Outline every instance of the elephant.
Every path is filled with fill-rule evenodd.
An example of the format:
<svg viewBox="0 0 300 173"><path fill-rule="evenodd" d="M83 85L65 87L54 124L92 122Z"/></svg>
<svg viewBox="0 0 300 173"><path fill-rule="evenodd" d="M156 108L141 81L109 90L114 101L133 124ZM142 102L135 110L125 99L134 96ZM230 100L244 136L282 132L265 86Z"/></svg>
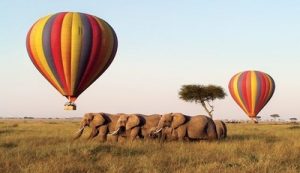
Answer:
<svg viewBox="0 0 300 173"><path fill-rule="evenodd" d="M170 127L166 127L161 130L160 132L156 133L155 134L156 128L157 127L155 127L151 129L150 137L153 139L158 139L162 141L173 141L178 139L178 134L176 130Z"/></svg>
<svg viewBox="0 0 300 173"><path fill-rule="evenodd" d="M226 125L223 121L219 120L214 120L214 124L215 123L218 136L218 139L225 139L227 136L227 129Z"/></svg>
<svg viewBox="0 0 300 173"><path fill-rule="evenodd" d="M176 136L177 134L177 139L181 141L188 140L192 141L197 140L215 140L218 138L217 135L216 127L212 119L204 115L188 116L181 113L169 113L162 116L154 133L155 134L160 133L164 128L169 127L170 127L175 130Z"/></svg>
<svg viewBox="0 0 300 173"><path fill-rule="evenodd" d="M145 120L141 114L120 114L115 127L115 131L114 131L111 133L110 134L114 136L120 136L118 137L128 138L132 141L138 137L142 137L141 134L141 127L145 124Z"/></svg>
<svg viewBox="0 0 300 173"><path fill-rule="evenodd" d="M147 139L147 140L150 139L154 138L150 135L155 131L155 129L159 122L161 118L161 115L157 114L154 114L150 115L143 115L142 118L144 118L145 122L146 123L142 126L141 130L141 134L142 138Z"/></svg>
<svg viewBox="0 0 300 173"><path fill-rule="evenodd" d="M151 130L157 126L159 121L161 117L161 115L155 114L151 115L133 114L121 114L115 128L116 130L111 134L114 135L118 135L122 137L129 138L131 141L137 138L144 139L148 139L152 138L150 136Z"/></svg>
<svg viewBox="0 0 300 173"><path fill-rule="evenodd" d="M102 142L107 140L107 134L115 130L114 127L115 127L120 115L114 115L101 112L103 113L86 113L83 117L80 123L80 128L78 132L76 132L76 137L75 135L74 139L78 139L82 134L84 130L84 128L88 126L91 127L91 132L88 138L88 139L92 139L93 138L99 134L100 140ZM111 140L117 140L117 137L112 137Z"/></svg>

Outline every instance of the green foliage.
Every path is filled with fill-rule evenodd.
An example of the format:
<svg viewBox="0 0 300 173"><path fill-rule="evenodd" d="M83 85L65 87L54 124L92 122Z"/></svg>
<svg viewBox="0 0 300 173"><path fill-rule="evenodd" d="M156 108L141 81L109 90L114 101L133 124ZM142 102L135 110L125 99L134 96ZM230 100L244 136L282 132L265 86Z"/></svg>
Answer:
<svg viewBox="0 0 300 173"><path fill-rule="evenodd" d="M196 103L208 101L212 101L218 98L219 99L224 99L226 95L222 87L213 85L206 85L208 86L202 85L183 85L180 90L179 93L179 97L184 100L190 102L196 102Z"/></svg>
<svg viewBox="0 0 300 173"><path fill-rule="evenodd" d="M271 117L276 118L280 117L279 114L274 114L270 115Z"/></svg>

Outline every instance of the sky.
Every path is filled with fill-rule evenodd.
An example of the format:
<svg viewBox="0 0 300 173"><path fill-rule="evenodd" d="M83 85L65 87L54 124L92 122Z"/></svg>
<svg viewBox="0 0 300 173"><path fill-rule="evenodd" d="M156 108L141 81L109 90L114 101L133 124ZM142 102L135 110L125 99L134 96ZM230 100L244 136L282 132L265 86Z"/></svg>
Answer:
<svg viewBox="0 0 300 173"><path fill-rule="evenodd" d="M276 90L271 100L259 114L264 119L270 119L270 115L276 113L283 119L294 117L300 118L299 100L300 96L300 81L297 76L300 72L300 1L289 1L223 1L219 0L205 1L196 0L192 1L171 0L161 1L156 0L148 1L133 0L93 1L14 0L0 1L1 10L0 45L0 117L22 117L26 116L41 117L58 117L62 118L79 117L88 112L92 112L160 114L171 112L181 112L189 115L206 114L202 106L192 103L187 103L179 99L178 92L181 86L185 84L212 84L222 86L228 95L224 100L215 100L214 119L247 119L246 115L231 98L228 88L228 82L234 74L247 70L257 70L265 72L272 76L276 84ZM35 21L44 16L63 11L83 12L97 16L107 21L114 29L118 38L118 50L114 61L105 73L77 99L77 111L63 111L63 105L67 100L56 91L40 74L32 64L26 51L25 40L28 30Z"/></svg>

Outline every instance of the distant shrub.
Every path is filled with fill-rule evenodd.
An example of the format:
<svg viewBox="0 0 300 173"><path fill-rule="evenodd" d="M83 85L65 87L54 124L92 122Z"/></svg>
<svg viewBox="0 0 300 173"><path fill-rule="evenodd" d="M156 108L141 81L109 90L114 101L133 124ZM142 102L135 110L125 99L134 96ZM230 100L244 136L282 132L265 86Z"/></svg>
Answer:
<svg viewBox="0 0 300 173"><path fill-rule="evenodd" d="M20 124L15 123L10 126L12 127L18 127L19 125Z"/></svg>
<svg viewBox="0 0 300 173"><path fill-rule="evenodd" d="M292 129L294 130L295 129L300 129L300 126L292 126L287 128Z"/></svg>

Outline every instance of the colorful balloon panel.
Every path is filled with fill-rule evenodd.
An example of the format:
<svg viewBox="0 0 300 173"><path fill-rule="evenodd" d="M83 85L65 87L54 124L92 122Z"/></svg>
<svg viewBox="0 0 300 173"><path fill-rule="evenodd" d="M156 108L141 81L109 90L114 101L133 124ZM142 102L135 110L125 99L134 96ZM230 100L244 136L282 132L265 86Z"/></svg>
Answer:
<svg viewBox="0 0 300 173"><path fill-rule="evenodd" d="M73 12L63 12L44 17L40 19L32 26L27 35L26 44L27 50L31 60L35 66L44 77L63 95L73 101L100 76L102 75L109 66L113 60L116 53L118 44L116 35L112 27L105 21L97 17L88 14Z"/></svg>
<svg viewBox="0 0 300 173"><path fill-rule="evenodd" d="M268 102L271 98L273 94L275 89L275 85L274 81L271 76L263 72L257 71L244 71L246 72L241 72L233 76L230 81L228 86L229 88L230 93L232 97L235 101L250 118L254 118L262 109Z"/></svg>

